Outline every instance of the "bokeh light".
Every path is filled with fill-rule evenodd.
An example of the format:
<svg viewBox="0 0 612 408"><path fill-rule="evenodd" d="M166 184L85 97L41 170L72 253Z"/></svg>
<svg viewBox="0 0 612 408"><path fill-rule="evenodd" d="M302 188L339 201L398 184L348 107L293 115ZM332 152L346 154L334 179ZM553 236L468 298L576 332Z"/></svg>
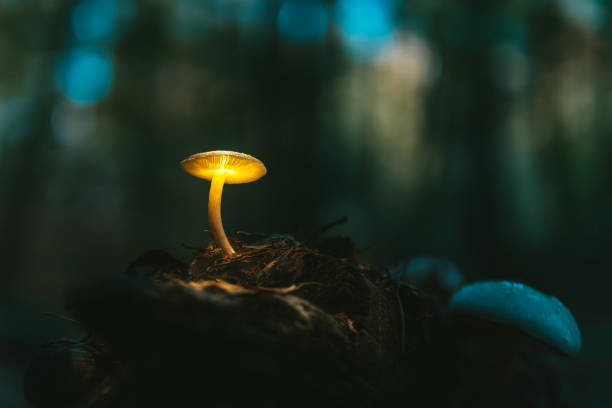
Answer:
<svg viewBox="0 0 612 408"><path fill-rule="evenodd" d="M84 47L80 47L69 53L61 62L58 67L57 74L57 78L60 88L65 95L74 102L80 105L89 105L101 101L109 92L112 84L113 76L112 62L109 56L102 52Z"/></svg>
<svg viewBox="0 0 612 408"><path fill-rule="evenodd" d="M369 61L376 57L380 51L392 43L394 27L393 16L395 5L392 0L340 0L336 3L335 22L339 28L349 56L357 61Z"/></svg>
<svg viewBox="0 0 612 408"><path fill-rule="evenodd" d="M327 30L329 18L328 12L325 6L316 0L287 0L283 2L278 14L277 24L280 34L287 40L291 42L300 43L312 42L322 38L325 34Z"/></svg>
<svg viewBox="0 0 612 408"><path fill-rule="evenodd" d="M517 93L524 89L529 78L529 59L525 52L518 45L511 43L500 43L493 46L490 51L490 66L492 78L496 85L501 89L511 93Z"/></svg>
<svg viewBox="0 0 612 408"><path fill-rule="evenodd" d="M31 126L31 122L27 119L32 113L32 100L22 95L18 95L0 99L0 155L2 152L3 143L14 143L18 142L27 135L27 132Z"/></svg>
<svg viewBox="0 0 612 408"><path fill-rule="evenodd" d="M605 21L606 11L603 4L598 0L559 0L560 9L570 21L587 30L595 30L600 28Z"/></svg>
<svg viewBox="0 0 612 408"><path fill-rule="evenodd" d="M187 42L193 41L202 38L205 32L214 21L214 10L210 5L205 2L190 0L178 0L172 4L171 10L169 26L172 35L177 39Z"/></svg>
<svg viewBox="0 0 612 408"><path fill-rule="evenodd" d="M114 0L82 0L77 3L72 11L70 20L72 29L76 37L81 41L88 42L112 41L116 33L117 5Z"/></svg>
<svg viewBox="0 0 612 408"><path fill-rule="evenodd" d="M53 111L51 118L51 126L56 139L61 145L69 147L78 147L90 143L90 138L95 128L96 122L96 116L92 107L82 106L76 105L68 101L65 101L56 105Z"/></svg>
<svg viewBox="0 0 612 408"><path fill-rule="evenodd" d="M5 8L10 9L8 10L16 9L20 6L23 6L24 1L20 0L0 0L0 9Z"/></svg>
<svg viewBox="0 0 612 408"><path fill-rule="evenodd" d="M429 84L439 76L441 68L440 63L435 56L428 42L419 36L411 33L404 33L396 38L391 46L386 48L380 55L378 62L379 66L385 67L390 77L395 77L398 82L399 89L407 89L420 88Z"/></svg>
<svg viewBox="0 0 612 408"><path fill-rule="evenodd" d="M216 6L215 13L220 21L226 21L232 23L237 23L243 27L252 28L267 24L268 11L272 9L269 0L216 0Z"/></svg>

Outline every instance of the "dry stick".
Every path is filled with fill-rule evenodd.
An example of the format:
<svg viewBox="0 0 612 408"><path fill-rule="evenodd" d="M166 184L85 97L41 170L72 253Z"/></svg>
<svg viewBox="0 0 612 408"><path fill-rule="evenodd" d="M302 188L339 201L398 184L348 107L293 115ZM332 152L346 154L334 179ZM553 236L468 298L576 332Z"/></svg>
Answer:
<svg viewBox="0 0 612 408"><path fill-rule="evenodd" d="M278 261L279 258L275 258L270 262L263 268L262 272L265 272L272 268Z"/></svg>
<svg viewBox="0 0 612 408"><path fill-rule="evenodd" d="M52 312L46 311L48 312L43 312L44 315L62 320L64 320L68 322L73 323L80 326L84 325L79 321L72 318L68 316L60 314L61 313Z"/></svg>
<svg viewBox="0 0 612 408"><path fill-rule="evenodd" d="M396 287L396 292L395 292L399 307L401 322L401 352L404 353L405 351L405 333L406 329L405 324L405 316L402 303L399 294L399 283Z"/></svg>
<svg viewBox="0 0 612 408"><path fill-rule="evenodd" d="M236 234L241 235L249 236L266 237L270 235L270 234L259 232L250 232L239 230L238 231L237 229Z"/></svg>
<svg viewBox="0 0 612 408"><path fill-rule="evenodd" d="M319 282L314 281L311 281L307 282L302 282L298 284L293 284L288 287L281 288L265 287L258 286L256 289L262 291L267 291L279 293L283 294L285 293L289 293L300 289L305 286L312 285L322 286L323 285Z"/></svg>
<svg viewBox="0 0 612 408"><path fill-rule="evenodd" d="M203 289L212 286L216 286L230 293L245 293L270 292L283 294L287 294L300 289L305 286L312 285L316 285L320 286L323 284L314 281L302 282L298 284L293 284L287 287L268 287L260 286L248 287L238 284L234 284L220 279L211 280L198 282L185 282L178 279L177 283L187 287L194 287L199 289Z"/></svg>
<svg viewBox="0 0 612 408"><path fill-rule="evenodd" d="M325 232L334 227L348 222L348 216L344 216L340 218L325 225L320 228L316 232L312 234L308 241L313 241Z"/></svg>
<svg viewBox="0 0 612 408"><path fill-rule="evenodd" d="M220 269L225 266L234 263L246 261L246 260L259 257L260 255L265 254L266 251L260 251L258 250L253 253L245 254L239 254L233 258L227 259L222 259L217 261L212 265L209 266L206 270L207 273L211 273L217 269ZM269 269L275 264L282 259L283 259L290 253L294 251L294 248L289 248L283 252L264 267L263 272Z"/></svg>
<svg viewBox="0 0 612 408"><path fill-rule="evenodd" d="M222 266L240 262L250 259L255 258L261 255L262 255L262 250L258 252L249 253L243 254L238 254L235 256L231 258L227 259L219 259L215 261L213 265L211 265L211 267L216 266Z"/></svg>
<svg viewBox="0 0 612 408"><path fill-rule="evenodd" d="M78 408L87 408L95 406L106 406L111 399L114 391L118 388L122 378L128 376L128 370L122 369L118 375L109 375L103 378L96 386L93 391L87 394L76 406Z"/></svg>

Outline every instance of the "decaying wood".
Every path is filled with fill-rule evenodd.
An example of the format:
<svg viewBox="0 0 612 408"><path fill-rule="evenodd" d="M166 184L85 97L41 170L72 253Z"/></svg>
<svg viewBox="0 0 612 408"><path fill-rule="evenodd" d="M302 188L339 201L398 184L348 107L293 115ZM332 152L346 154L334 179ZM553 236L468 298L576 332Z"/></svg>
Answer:
<svg viewBox="0 0 612 408"><path fill-rule="evenodd" d="M163 251L149 251L129 266L125 278L78 292L69 303L72 317L93 334L84 342L63 342L34 361L26 379L26 393L35 406L91 407L182 406L238 407L247 406L288 407L298 406L340 407L390 406L400 400L402 405L421 404L444 406L451 401L466 400L475 390L462 382L462 389L454 388L457 372L470 378L470 367L481 367L469 361L467 371L456 366L465 363L456 342L448 335L452 330L443 322L443 313L434 297L421 293L417 288L392 280L384 267L359 264L351 256L337 257L328 249L324 254L287 235L260 236L243 234L251 242L232 240L238 256L227 259L218 247L199 248L188 266ZM51 386L44 381L49 375L58 378Z"/></svg>

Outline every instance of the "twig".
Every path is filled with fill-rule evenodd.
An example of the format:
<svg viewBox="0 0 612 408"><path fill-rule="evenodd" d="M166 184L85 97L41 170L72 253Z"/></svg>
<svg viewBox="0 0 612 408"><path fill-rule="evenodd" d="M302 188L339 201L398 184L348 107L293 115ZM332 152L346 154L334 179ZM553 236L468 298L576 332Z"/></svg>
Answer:
<svg viewBox="0 0 612 408"><path fill-rule="evenodd" d="M54 312L43 312L44 315L62 320L64 320L77 325L82 326L83 324L77 320L74 319L70 317Z"/></svg>
<svg viewBox="0 0 612 408"><path fill-rule="evenodd" d="M261 237L266 237L270 235L270 234L258 232L250 232L238 230L236 233L238 235L252 236Z"/></svg>
<svg viewBox="0 0 612 408"><path fill-rule="evenodd" d="M355 249L355 254L360 254L368 251L374 247L376 245L372 244L362 248Z"/></svg>
<svg viewBox="0 0 612 408"><path fill-rule="evenodd" d="M312 241L314 240L330 229L342 224L349 222L348 221L348 217L346 216L342 216L342 217L323 226L316 231L312 234L308 241Z"/></svg>
<svg viewBox="0 0 612 408"><path fill-rule="evenodd" d="M311 285L317 285L321 286L322 284L319 282L311 281L313 282L304 282L297 284L293 284L288 287L281 288L265 287L263 287L259 286L255 288L261 291L267 291L284 294L292 292L300 289L304 286Z"/></svg>
<svg viewBox="0 0 612 408"><path fill-rule="evenodd" d="M406 333L405 320L405 316L402 303L399 294L399 283L396 287L395 295L398 302L400 314L401 332L401 352L404 353L405 351L405 339Z"/></svg>
<svg viewBox="0 0 612 408"><path fill-rule="evenodd" d="M181 243L181 246L186 249L202 251L201 250L207 249L205 247L199 246L190 245L185 243Z"/></svg>

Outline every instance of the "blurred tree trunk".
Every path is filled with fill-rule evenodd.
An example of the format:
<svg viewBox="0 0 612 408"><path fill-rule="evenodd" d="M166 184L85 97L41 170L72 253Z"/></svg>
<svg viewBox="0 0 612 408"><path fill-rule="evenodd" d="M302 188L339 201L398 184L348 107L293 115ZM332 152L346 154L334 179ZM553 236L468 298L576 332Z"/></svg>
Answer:
<svg viewBox="0 0 612 408"><path fill-rule="evenodd" d="M439 31L436 40L443 52L442 58L444 67L438 88L432 94L428 111L428 133L440 146L446 165L439 193L441 203L453 202L453 206L443 209L454 214L451 221L455 226L453 246L456 251L464 256L463 264L478 274L488 271L492 265L499 265L502 257L498 232L499 227L498 196L498 167L497 163L500 123L508 110L509 100L493 82L490 57L493 37L484 22L490 22L498 7L495 3L476 1L465 3L459 12L455 9L442 16L442 20L448 22L448 28Z"/></svg>

